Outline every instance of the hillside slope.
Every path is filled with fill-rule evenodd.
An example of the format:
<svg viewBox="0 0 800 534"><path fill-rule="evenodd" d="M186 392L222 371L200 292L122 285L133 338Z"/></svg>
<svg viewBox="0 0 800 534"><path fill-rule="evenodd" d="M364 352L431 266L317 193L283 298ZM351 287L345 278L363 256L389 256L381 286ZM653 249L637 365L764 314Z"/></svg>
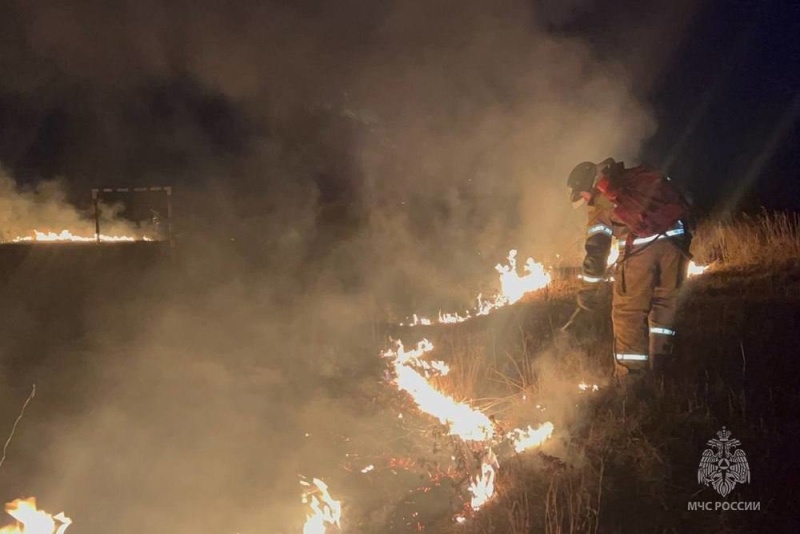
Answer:
<svg viewBox="0 0 800 534"><path fill-rule="evenodd" d="M609 384L565 419L570 429L561 434L562 445L546 447L544 453L500 469L498 499L477 516L470 532L797 532L800 500L794 486L800 467L794 448L800 437L798 337L800 330L800 265L792 261L767 267L754 265L708 273L687 283L678 322L678 344L670 370L657 383L622 389ZM713 488L699 485L696 474L706 444L725 426L740 443L749 463L750 483L737 485L724 500ZM588 368L601 361L598 377L610 372L610 329L600 329L594 340L567 350L557 349L562 369ZM547 322L528 318L523 321L532 338L551 336L547 323L563 320L570 304L567 293L552 302ZM758 503L759 511L689 510L695 502L737 502ZM541 310L539 304L527 303L529 310ZM550 453L561 462L547 461ZM517 355L535 359L537 354Z"/></svg>

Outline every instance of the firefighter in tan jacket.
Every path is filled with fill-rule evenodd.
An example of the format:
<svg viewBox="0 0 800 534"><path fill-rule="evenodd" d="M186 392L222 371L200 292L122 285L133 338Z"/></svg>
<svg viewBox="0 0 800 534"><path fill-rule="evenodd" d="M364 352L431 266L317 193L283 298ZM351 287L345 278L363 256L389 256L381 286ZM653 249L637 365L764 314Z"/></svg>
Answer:
<svg viewBox="0 0 800 534"><path fill-rule="evenodd" d="M617 374L638 373L662 366L672 350L679 289L685 279L689 254L690 236L685 220L689 205L664 175L646 166L626 169L622 163L609 158L600 164L585 162L578 165L570 174L568 182L574 207L588 204L588 220L585 239L585 257L582 268L582 287L577 297L578 308L563 330L569 332L598 309L598 286L606 279L607 263L613 237L617 238L621 250L614 277L612 304L612 320L614 336L613 355Z"/></svg>

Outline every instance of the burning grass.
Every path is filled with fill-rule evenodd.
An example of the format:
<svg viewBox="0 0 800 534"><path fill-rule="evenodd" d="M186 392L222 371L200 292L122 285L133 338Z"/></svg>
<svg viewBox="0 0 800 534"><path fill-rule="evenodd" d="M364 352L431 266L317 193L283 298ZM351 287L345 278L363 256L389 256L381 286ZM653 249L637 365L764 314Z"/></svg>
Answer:
<svg viewBox="0 0 800 534"><path fill-rule="evenodd" d="M756 524L709 516L686 515L686 500L704 489L696 485L696 464L705 441L725 423L753 454L754 485L738 489L771 504L776 528L781 529L780 510L790 508L792 493L775 458L785 460L797 434L791 409L800 399L788 362L794 357L791 334L798 330L797 302L781 291L782 307L770 302L706 299L705 281L688 288L679 327L680 343L673 370L663 381L623 392L609 383L610 325L598 325L592 343L558 342L555 333L574 307L572 284L557 292L549 288L466 322L403 329L407 348L394 346L384 353L387 377L370 401L387 423L374 431L375 447L348 455L344 477L316 479L304 487L307 532L386 532L502 532L591 532L652 530L654 523L676 531L730 528L751 531ZM745 295L746 277L733 278L722 269L713 278L729 286L731 294ZM777 487L757 486L758 479L776 481ZM699 236L698 260L703 261L704 238ZM432 342L414 345L425 335Z"/></svg>
<svg viewBox="0 0 800 534"><path fill-rule="evenodd" d="M789 512L793 507L792 478L784 470L799 463L782 453L798 438L798 420L790 408L800 402L800 389L788 373L794 359L793 333L800 329L800 301L775 303L743 300L735 304L717 299L707 300L700 291L695 301L689 294L678 325L681 342L670 369L660 379L621 389L608 382L609 368L602 369L611 340L601 333L598 344L557 347L550 353L528 349L521 340L509 354L519 375L513 382L543 406L561 431L555 442L539 453L506 459L493 482L497 496L467 523L451 531L475 533L583 532L700 531L752 532L766 525L785 531L793 521ZM768 509L765 514L699 514L686 511L689 500L714 500L719 496L696 483L697 465L706 442L723 425L733 428L750 454L754 483L738 487L728 500L759 501ZM598 382L598 388L576 388L572 396L565 390L571 379L577 385L579 377ZM497 408L507 416L526 405L521 399ZM554 301L554 314L567 306ZM512 318L531 326L530 322L517 316Z"/></svg>
<svg viewBox="0 0 800 534"><path fill-rule="evenodd" d="M476 298L476 307L462 312L444 312L440 310L436 319L415 314L402 325L413 326L429 326L435 324L448 324L461 323L477 317L485 316L505 306L513 304L521 300L524 296L545 288L551 283L552 279L551 273L541 264L528 257L522 269L524 273L520 274L517 264L517 250L513 249L508 253L507 264L497 264L494 269L499 273L500 289L492 298L487 298L479 293Z"/></svg>
<svg viewBox="0 0 800 534"><path fill-rule="evenodd" d="M678 322L678 348L662 376L621 387L610 381L611 330L609 324L597 325L593 343L557 342L554 326L565 321L574 304L569 290L545 293L483 319L480 328L461 325L425 331L436 335L435 343L449 354L449 387L463 393L498 419L515 422L541 415L553 421L557 433L552 443L534 454L507 457L481 483L492 488L494 500L472 503L477 512L463 524L448 522L428 525L436 531L473 533L699 531L748 532L767 529L787 531L797 527L791 511L798 505L790 473L800 463L784 454L800 436L800 425L792 409L800 400L800 390L790 370L795 360L794 338L800 326L800 269L795 262L800 252L796 215L776 214L729 223L704 224L698 229L694 250L698 264L714 261L714 269L686 286ZM748 451L754 478L751 484L738 486L728 500L759 501L765 513L738 514L689 512L689 501L717 499L715 492L697 483L697 466L706 442L722 425L732 429ZM479 487L477 477L469 487Z"/></svg>
<svg viewBox="0 0 800 534"><path fill-rule="evenodd" d="M558 399L556 383L585 380L587 387L579 388L589 401L565 406L554 420L562 430L558 445L534 456L507 461L495 480L498 498L459 531L472 533L697 531L740 532L794 530L797 501L790 473L799 463L784 453L800 436L800 425L793 408L800 400L800 390L792 370L796 359L794 338L800 326L800 270L793 260L800 249L796 217L780 215L737 223L743 235L741 244L732 239L736 226L714 226L716 234L699 232L697 259L709 259L705 251L716 249L717 270L687 285L677 327L679 334L677 351L662 377L622 388L609 383L611 338L607 325L597 330L594 343L546 346L554 339L548 324L566 318L572 304L568 299L551 301L547 313L533 303L525 304L534 318L520 312L507 316L524 333L518 345L505 348L505 359L490 359L507 378L537 399ZM696 473L705 442L723 425L733 429L748 451L754 478L751 484L738 486L728 500L761 502L763 513L701 513L687 511L688 501L718 499L714 491L697 484ZM487 369L478 381L494 374ZM712 289L725 286L724 294ZM765 277L779 282L765 284Z"/></svg>

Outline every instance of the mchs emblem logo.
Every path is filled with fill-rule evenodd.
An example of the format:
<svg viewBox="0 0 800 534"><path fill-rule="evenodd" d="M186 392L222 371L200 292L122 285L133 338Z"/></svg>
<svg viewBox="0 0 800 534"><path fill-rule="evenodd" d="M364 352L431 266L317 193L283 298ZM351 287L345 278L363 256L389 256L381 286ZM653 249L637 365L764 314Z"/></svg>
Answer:
<svg viewBox="0 0 800 534"><path fill-rule="evenodd" d="M731 439L731 432L724 427L717 434L718 438L711 439L706 443L710 447L703 452L698 469L698 482L703 485L711 485L722 497L726 496L735 488L736 484L750 483L750 471L745 452L739 447L741 443L738 439Z"/></svg>

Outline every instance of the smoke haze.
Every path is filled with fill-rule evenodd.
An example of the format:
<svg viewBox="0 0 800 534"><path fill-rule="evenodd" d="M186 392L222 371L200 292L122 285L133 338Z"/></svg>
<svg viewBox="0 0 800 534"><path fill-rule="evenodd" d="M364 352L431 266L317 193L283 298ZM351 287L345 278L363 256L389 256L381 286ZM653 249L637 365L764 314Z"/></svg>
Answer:
<svg viewBox="0 0 800 534"><path fill-rule="evenodd" d="M21 192L8 177L0 181L3 235L45 228L84 228L90 187L175 185L177 259L170 263L136 257L108 260L96 255L64 265L53 250L30 255L16 264L2 291L8 319L0 328L0 346L7 369L2 424L11 424L33 381L39 389L0 476L10 479L4 498L35 493L46 507L65 508L79 532L297 532L304 519L297 474L330 480L333 493L354 499L360 487L340 468L355 442L381 449L375 441L398 414L380 404L384 320L468 306L478 290L496 290L494 266L513 248L548 264L578 262L584 213L573 211L566 199L565 177L577 162L612 156L632 163L655 124L636 82L638 64L612 46L596 48L568 28L596 11L594 2L519 2L304 2L108 2L101 4L20 1L3 21L12 53L2 58L4 99L20 104L4 111L0 156L24 187L38 188L39 194ZM39 179L64 175L59 187ZM121 222L125 212L108 213Z"/></svg>

